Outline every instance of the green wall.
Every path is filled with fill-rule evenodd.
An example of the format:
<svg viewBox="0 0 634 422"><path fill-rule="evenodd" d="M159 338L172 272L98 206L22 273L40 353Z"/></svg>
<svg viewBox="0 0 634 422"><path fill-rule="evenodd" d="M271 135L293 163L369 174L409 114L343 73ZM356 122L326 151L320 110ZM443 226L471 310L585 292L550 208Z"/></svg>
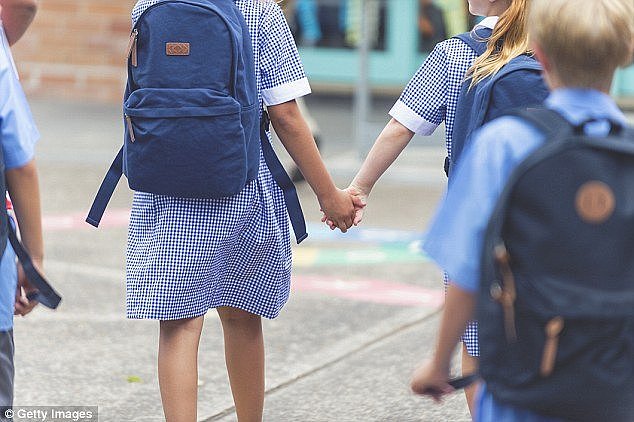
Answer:
<svg viewBox="0 0 634 422"><path fill-rule="evenodd" d="M424 60L425 56L417 51L418 30L417 26L418 4L417 0L388 0L386 47L385 51L375 51L370 54L370 77L372 86L376 88L386 88L392 90L399 90L406 84ZM317 85L322 84L349 87L354 84L358 75L358 56L355 50L323 48L300 48L302 59L311 82ZM464 30L464 0L443 0L449 32L453 34ZM615 96L634 97L634 66L618 72L613 89Z"/></svg>

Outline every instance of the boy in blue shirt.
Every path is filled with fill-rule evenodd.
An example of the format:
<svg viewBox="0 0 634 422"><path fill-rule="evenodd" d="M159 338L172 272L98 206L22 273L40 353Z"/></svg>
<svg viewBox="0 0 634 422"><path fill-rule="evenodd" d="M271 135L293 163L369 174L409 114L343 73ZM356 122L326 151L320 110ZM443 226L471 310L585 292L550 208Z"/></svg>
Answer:
<svg viewBox="0 0 634 422"><path fill-rule="evenodd" d="M456 169L454 183L449 189L432 224L423 248L449 275L452 281L449 288L434 357L428 365L416 371L411 386L415 393L431 395L437 400L453 389L448 383L451 356L467 321L473 317L475 296L479 283L480 261L486 227L507 179L516 166L544 142L545 136L531 125L515 117L503 117L483 127L475 136ZM534 0L530 10L529 31L535 53L543 66L546 79L552 92L546 101L545 106L557 111L575 125L591 119L597 120L586 126L587 135L604 136L609 129L608 119L625 124L626 118L608 95L616 68L631 63L634 50L634 3L630 0ZM481 391L476 421L552 421L553 419L498 402L487 390L485 385Z"/></svg>
<svg viewBox="0 0 634 422"><path fill-rule="evenodd" d="M34 17L37 4L35 0L0 0L0 67L0 140L4 156L4 163L7 188L12 199L16 217L20 225L23 244L31 256L36 267L42 268L43 250L39 188L36 165L34 159L34 146L39 136L24 94L20 85L9 47L20 38ZM25 316L37 303L26 298L27 293L32 290L21 269L16 266L16 257L8 242L0 263L0 407L12 406L13 397L13 314Z"/></svg>

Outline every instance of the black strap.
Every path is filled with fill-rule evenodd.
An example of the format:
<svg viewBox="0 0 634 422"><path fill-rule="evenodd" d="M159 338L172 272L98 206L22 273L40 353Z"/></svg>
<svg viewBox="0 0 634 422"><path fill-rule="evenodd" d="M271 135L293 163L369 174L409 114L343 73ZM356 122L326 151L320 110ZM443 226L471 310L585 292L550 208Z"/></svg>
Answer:
<svg viewBox="0 0 634 422"><path fill-rule="evenodd" d="M553 110L545 108L530 108L526 109L521 109L511 110L507 115L516 116L526 120L544 133L547 139L555 139L555 136L560 134L573 132L575 127L559 113Z"/></svg>
<svg viewBox="0 0 634 422"><path fill-rule="evenodd" d="M13 249L20 262L28 280L38 291L33 294L29 294L28 298L34 300L51 309L56 309L61 301L61 297L52 287L43 276L35 267L30 257L20 242L11 222L9 225L8 238Z"/></svg>
<svg viewBox="0 0 634 422"><path fill-rule="evenodd" d="M123 173L123 148L122 146L116 157L112 163L103 181L95 198L89 213L86 219L87 222L95 227L98 227L106 208Z"/></svg>
<svg viewBox="0 0 634 422"><path fill-rule="evenodd" d="M308 237L305 220L299 199L294 185L274 151L267 134L270 126L270 119L267 112L263 109L260 127L260 135L263 154L267 165L274 179L283 192L288 214L290 218L294 233L298 244Z"/></svg>

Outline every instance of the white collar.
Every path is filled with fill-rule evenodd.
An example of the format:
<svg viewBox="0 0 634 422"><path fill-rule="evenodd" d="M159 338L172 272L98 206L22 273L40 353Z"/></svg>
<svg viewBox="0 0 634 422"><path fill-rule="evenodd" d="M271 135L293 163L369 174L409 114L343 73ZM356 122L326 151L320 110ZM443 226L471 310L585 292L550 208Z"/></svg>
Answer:
<svg viewBox="0 0 634 422"><path fill-rule="evenodd" d="M484 19L476 25L474 29L476 29L482 27L490 29L494 29L494 28L500 18L497 16L489 16Z"/></svg>

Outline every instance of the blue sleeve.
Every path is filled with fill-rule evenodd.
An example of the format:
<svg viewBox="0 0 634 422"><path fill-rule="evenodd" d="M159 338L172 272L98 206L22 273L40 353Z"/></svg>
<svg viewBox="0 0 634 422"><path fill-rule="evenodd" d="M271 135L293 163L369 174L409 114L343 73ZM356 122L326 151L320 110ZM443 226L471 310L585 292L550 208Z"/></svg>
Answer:
<svg viewBox="0 0 634 422"><path fill-rule="evenodd" d="M484 123L488 122L505 114L510 110L519 108L523 108L542 105L549 94L549 91L539 71L523 69L505 75L495 82L490 103L485 116Z"/></svg>
<svg viewBox="0 0 634 422"><path fill-rule="evenodd" d="M39 137L39 133L35 125L25 96L14 69L4 33L0 30L0 137L4 159L5 168L10 169L23 166L33 159L35 145Z"/></svg>
<svg viewBox="0 0 634 422"><path fill-rule="evenodd" d="M457 165L450 185L431 224L422 248L448 274L451 281L463 289L472 292L478 289L483 244L486 229L493 210L510 173L521 160L541 142L541 135L532 128L512 117L504 117L484 126L474 134L473 141L468 144L460 161Z"/></svg>

